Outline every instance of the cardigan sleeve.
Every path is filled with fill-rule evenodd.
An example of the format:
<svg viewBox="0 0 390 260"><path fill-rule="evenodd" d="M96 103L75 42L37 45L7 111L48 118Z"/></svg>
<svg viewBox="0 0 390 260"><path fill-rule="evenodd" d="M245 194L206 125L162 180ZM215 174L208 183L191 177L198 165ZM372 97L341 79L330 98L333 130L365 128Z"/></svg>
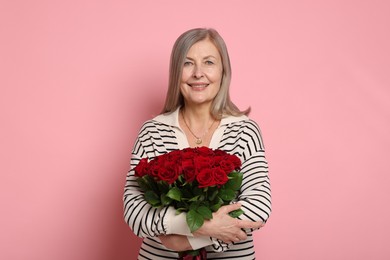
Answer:
<svg viewBox="0 0 390 260"><path fill-rule="evenodd" d="M159 137L161 131L158 131L150 120L141 129L134 146L130 162L130 169L127 174L123 200L124 200L124 218L126 222L135 234L140 237L153 237L161 235L177 234L187 236L193 249L197 249L212 244L211 238L198 237L194 237L189 228L186 221L186 213L176 214L176 210L172 207L165 207L157 208L153 207L144 199L143 192L140 188L137 182L137 178L134 173L134 168L142 158L152 158L165 152L166 147L160 143L164 138Z"/></svg>
<svg viewBox="0 0 390 260"><path fill-rule="evenodd" d="M259 221L266 222L271 214L271 190L268 172L268 164L265 155L264 146L260 130L256 122L252 120L247 120L242 122L239 126L234 126L228 127L224 138L220 144L220 148L228 152L235 154L240 157L242 164L241 171L243 174L243 180L236 202L240 202L244 213L237 218L244 220ZM230 245L217 239L213 239L213 250L219 252L229 250ZM250 235L254 230L249 228L246 232Z"/></svg>
<svg viewBox="0 0 390 260"><path fill-rule="evenodd" d="M241 136L242 140L244 140L243 147L241 155L242 163L243 180L239 195L238 196L238 201L242 204L242 208L244 212L239 218L249 220L266 222L271 214L271 188L268 173L268 163L266 159L264 147L259 127L254 121L249 120L243 129Z"/></svg>
<svg viewBox="0 0 390 260"><path fill-rule="evenodd" d="M127 174L124 192L124 217L126 222L135 234L140 237L152 237L162 235L175 234L179 234L188 236L192 235L186 223L185 214L181 214L177 215L173 207L166 207L156 208L147 203L143 196L143 192L140 188L137 182L137 178L134 173L134 168L142 158L147 156L140 137L136 141L132 154L130 165L130 169Z"/></svg>

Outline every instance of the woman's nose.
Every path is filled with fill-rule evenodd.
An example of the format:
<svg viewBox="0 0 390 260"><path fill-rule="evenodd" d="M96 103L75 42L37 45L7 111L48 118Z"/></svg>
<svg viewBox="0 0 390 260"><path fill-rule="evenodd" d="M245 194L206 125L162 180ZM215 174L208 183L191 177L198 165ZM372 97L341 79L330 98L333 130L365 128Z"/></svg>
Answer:
<svg viewBox="0 0 390 260"><path fill-rule="evenodd" d="M196 78L200 78L204 75L201 67L199 66L194 66L193 77Z"/></svg>

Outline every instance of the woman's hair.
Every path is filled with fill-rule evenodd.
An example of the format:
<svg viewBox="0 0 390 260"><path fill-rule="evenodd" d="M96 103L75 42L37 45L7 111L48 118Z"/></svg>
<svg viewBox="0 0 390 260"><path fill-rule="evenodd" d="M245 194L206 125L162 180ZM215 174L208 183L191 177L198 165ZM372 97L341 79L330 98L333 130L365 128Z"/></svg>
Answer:
<svg viewBox="0 0 390 260"><path fill-rule="evenodd" d="M185 32L176 40L172 50L170 59L169 76L168 89L165 102L162 113L170 113L174 111L179 107L184 105L184 98L180 91L180 85L183 67L189 49L197 42L208 39L213 43L218 50L222 60L223 72L220 89L212 103L211 109L211 113L216 119L221 119L223 115L231 115L238 116L243 114L248 115L250 111L250 108L243 111L239 110L235 104L230 100L229 89L231 78L231 68L230 61L226 45L223 39L215 29L196 28Z"/></svg>

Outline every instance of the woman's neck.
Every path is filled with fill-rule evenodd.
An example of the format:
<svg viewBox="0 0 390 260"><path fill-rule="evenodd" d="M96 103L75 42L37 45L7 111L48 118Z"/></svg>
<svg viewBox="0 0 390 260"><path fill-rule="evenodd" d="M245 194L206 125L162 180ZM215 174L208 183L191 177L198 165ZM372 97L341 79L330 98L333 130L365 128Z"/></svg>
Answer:
<svg viewBox="0 0 390 260"><path fill-rule="evenodd" d="M190 147L203 146L208 146L211 140L211 138L215 130L219 126L218 120L215 119L210 112L210 109L206 107L195 107L185 106L181 108L179 119L179 123L187 137L188 142Z"/></svg>
<svg viewBox="0 0 390 260"><path fill-rule="evenodd" d="M194 106L184 105L186 106L182 107L181 112L188 125L189 125L195 128L200 128L209 127L211 121L215 121L215 119L212 115L210 111L210 106Z"/></svg>

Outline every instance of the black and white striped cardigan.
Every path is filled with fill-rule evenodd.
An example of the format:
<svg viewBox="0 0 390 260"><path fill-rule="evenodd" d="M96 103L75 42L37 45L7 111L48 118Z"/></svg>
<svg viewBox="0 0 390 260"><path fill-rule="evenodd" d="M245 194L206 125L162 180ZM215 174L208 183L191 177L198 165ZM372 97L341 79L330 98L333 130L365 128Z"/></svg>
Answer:
<svg viewBox="0 0 390 260"><path fill-rule="evenodd" d="M254 259L255 255L252 237L252 231L248 231L248 236L247 240L232 244L226 244L214 238L202 237L193 237L188 228L185 221L185 213L176 216L174 209L170 207L160 208L153 208L145 201L134 176L134 168L142 158L152 158L171 151L188 147L188 142L178 123L178 110L172 113L160 115L144 123L136 140L132 153L129 171L127 175L124 193L124 218L128 225L137 236L144 238L139 254L139 259L177 259L177 253L166 249L161 243L157 236L165 234L179 234L188 236L190 243L194 249L206 246L208 253L208 259ZM223 150L229 153L237 155L242 161L243 182L237 199L242 205L244 212L239 218L255 221L267 221L271 211L271 193L268 172L268 166L265 156L263 142L258 125L252 120L245 116L236 117L228 116L222 119L220 124L214 133L209 146L210 148Z"/></svg>

